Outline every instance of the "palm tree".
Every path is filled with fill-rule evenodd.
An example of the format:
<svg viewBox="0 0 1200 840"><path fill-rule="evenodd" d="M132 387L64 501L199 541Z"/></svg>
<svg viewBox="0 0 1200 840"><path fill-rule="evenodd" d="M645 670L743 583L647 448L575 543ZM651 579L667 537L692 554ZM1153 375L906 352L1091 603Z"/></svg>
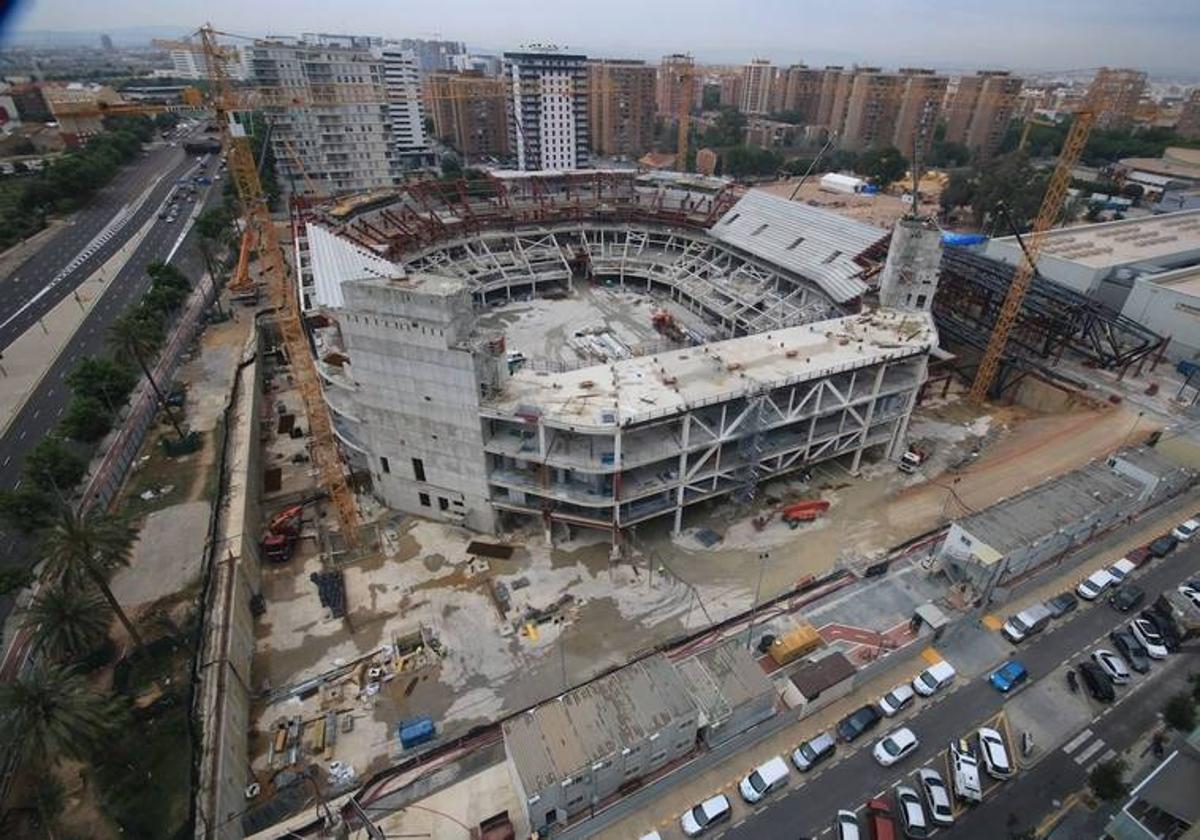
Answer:
<svg viewBox="0 0 1200 840"><path fill-rule="evenodd" d="M51 763L60 756L85 759L94 754L123 723L124 709L120 699L95 692L79 673L68 667L43 660L13 682L0 684L0 734L4 747L23 763Z"/></svg>
<svg viewBox="0 0 1200 840"><path fill-rule="evenodd" d="M42 589L35 597L26 611L22 626L30 630L34 647L56 661L61 661L90 654L102 645L108 638L108 629L112 616L112 610L101 594L90 587L84 588L59 583Z"/></svg>
<svg viewBox="0 0 1200 840"><path fill-rule="evenodd" d="M116 599L108 584L108 575L113 569L129 565L136 531L120 518L106 513L94 513L84 516L65 506L56 522L46 535L43 542L46 564L46 572L50 579L68 587L79 588L86 583L94 585L128 633L138 649L143 646L142 638Z"/></svg>
<svg viewBox="0 0 1200 840"><path fill-rule="evenodd" d="M147 360L154 357L163 343L163 334L161 325L138 315L135 309L123 315L110 325L108 339L118 362L137 364L149 382L159 404L163 409L181 441L185 439L185 435L160 389L151 372Z"/></svg>

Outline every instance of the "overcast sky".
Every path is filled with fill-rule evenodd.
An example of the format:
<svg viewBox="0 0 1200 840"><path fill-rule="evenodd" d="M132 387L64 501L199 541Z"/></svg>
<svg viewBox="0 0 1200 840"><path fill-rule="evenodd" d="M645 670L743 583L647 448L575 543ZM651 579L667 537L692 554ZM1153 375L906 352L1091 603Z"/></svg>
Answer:
<svg viewBox="0 0 1200 840"><path fill-rule="evenodd" d="M246 34L297 34L303 31L349 32L398 37L446 37L482 48L501 49L531 42L555 43L606 56L655 57L665 52L690 51L701 60L739 62L758 55L780 62L924 63L953 68L1002 67L1065 70L1119 64L1161 72L1200 72L1200 0L793 0L444 0L126 0L16 0L17 11L5 25L20 30L107 30L158 24L192 28L207 20L219 29Z"/></svg>

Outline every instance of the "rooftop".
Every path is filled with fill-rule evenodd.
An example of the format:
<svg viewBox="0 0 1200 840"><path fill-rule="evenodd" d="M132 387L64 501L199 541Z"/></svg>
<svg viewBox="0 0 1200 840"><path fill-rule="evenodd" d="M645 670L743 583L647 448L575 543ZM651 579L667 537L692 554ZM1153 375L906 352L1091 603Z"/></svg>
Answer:
<svg viewBox="0 0 1200 840"><path fill-rule="evenodd" d="M1190 266L1172 271L1165 272L1140 279L1142 281L1186 295L1200 297L1200 266Z"/></svg>
<svg viewBox="0 0 1200 840"><path fill-rule="evenodd" d="M854 259L888 235L879 228L848 220L844 217L759 190L750 190L711 227L710 232L714 238L794 272L815 282L838 303L845 303L863 294L867 287L860 278L863 268Z"/></svg>
<svg viewBox="0 0 1200 840"><path fill-rule="evenodd" d="M1168 147L1160 158L1144 158L1138 157L1121 159L1120 163L1126 167L1168 177L1192 180L1200 180L1200 150L1177 147Z"/></svg>
<svg viewBox="0 0 1200 840"><path fill-rule="evenodd" d="M679 412L766 388L774 388L889 359L912 356L938 344L932 318L922 313L879 310L870 312L721 341L710 344L555 373L520 369L509 379L503 391L487 400L483 407L503 416L540 414L546 422L569 426L614 427Z"/></svg>
<svg viewBox="0 0 1200 840"><path fill-rule="evenodd" d="M1200 209L1103 223L1054 229L1048 232L1041 254L1095 269L1100 269L1165 258L1185 251L1200 250ZM1004 258L1011 256L1015 259L1021 252L1014 236L993 240L993 245L1003 246L1004 253L994 255Z"/></svg>
<svg viewBox="0 0 1200 840"><path fill-rule="evenodd" d="M695 714L695 710L676 669L664 655L658 654L628 666L508 720L502 726L508 753L526 791L532 794L573 775L588 765L647 739L677 719Z"/></svg>
<svg viewBox="0 0 1200 840"><path fill-rule="evenodd" d="M374 278L396 279L404 275L396 265L318 224L309 223L306 227L306 234L313 280L313 300L316 305L334 308L342 307L344 300L341 286L344 281Z"/></svg>
<svg viewBox="0 0 1200 840"><path fill-rule="evenodd" d="M712 725L721 723L736 709L765 695L775 695L774 687L751 655L746 650L741 637L732 637L720 644L702 651L678 662L675 666L686 687L688 693L704 716L702 723Z"/></svg>
<svg viewBox="0 0 1200 840"><path fill-rule="evenodd" d="M988 564L996 562L1008 554L1047 536L1063 526L1078 522L1103 508L1125 499L1133 500L1141 493L1143 487L1133 480L1116 473L1101 461L1056 477L961 520L957 524L966 532L996 552L979 555L981 562Z"/></svg>

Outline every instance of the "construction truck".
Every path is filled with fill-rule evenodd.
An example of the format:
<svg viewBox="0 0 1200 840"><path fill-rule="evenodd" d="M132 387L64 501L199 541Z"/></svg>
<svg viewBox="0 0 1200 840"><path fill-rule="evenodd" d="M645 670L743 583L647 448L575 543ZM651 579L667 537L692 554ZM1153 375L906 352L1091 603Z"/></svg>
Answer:
<svg viewBox="0 0 1200 840"><path fill-rule="evenodd" d="M793 530L801 524L814 521L826 512L831 504L827 500L807 500L786 505L781 510L782 520Z"/></svg>
<svg viewBox="0 0 1200 840"><path fill-rule="evenodd" d="M914 474L929 457L930 453L927 449L911 444L907 451L902 455L897 468L902 472L908 474Z"/></svg>

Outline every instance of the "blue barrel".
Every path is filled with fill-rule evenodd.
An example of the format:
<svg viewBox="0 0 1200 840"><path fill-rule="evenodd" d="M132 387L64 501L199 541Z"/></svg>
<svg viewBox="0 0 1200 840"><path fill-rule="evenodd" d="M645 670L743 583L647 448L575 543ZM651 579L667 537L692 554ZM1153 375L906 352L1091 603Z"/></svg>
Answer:
<svg viewBox="0 0 1200 840"><path fill-rule="evenodd" d="M425 716L408 720L398 723L398 733L401 744L404 749L409 749L432 740L437 732L432 718Z"/></svg>

